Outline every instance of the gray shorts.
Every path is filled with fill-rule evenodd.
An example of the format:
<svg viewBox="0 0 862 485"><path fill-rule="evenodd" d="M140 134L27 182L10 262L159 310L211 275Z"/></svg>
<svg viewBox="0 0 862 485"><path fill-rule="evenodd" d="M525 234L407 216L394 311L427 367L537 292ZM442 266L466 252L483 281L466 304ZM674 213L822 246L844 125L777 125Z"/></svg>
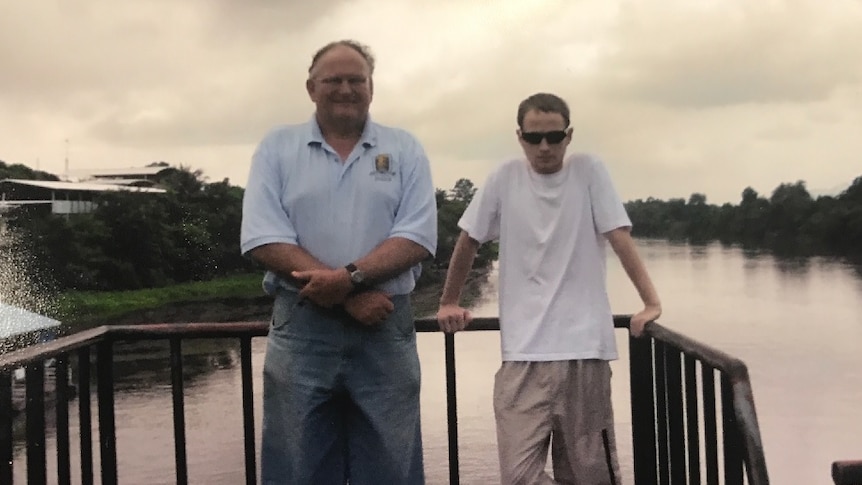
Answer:
<svg viewBox="0 0 862 485"><path fill-rule="evenodd" d="M503 485L541 485L550 484L597 485L621 483L615 443L610 381L611 373L609 362L601 360L572 360L541 362L504 362L495 377L494 400L501 479ZM545 471L549 445L551 448L553 479Z"/></svg>

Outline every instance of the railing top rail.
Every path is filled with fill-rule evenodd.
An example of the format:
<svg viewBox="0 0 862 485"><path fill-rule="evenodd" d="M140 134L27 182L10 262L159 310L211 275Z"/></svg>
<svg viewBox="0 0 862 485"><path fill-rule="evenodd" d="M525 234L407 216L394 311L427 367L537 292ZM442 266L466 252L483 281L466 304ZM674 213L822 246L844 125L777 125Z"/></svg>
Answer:
<svg viewBox="0 0 862 485"><path fill-rule="evenodd" d="M51 341L37 344L4 354L0 355L0 371L23 366L35 361L43 360L67 352L92 345L104 339L110 331L110 327L102 326L59 338Z"/></svg>
<svg viewBox="0 0 862 485"><path fill-rule="evenodd" d="M499 317L479 317L472 320L470 324L465 330L470 331L500 331ZM439 326L435 317L426 317L416 319L415 323L417 331L424 332L428 332L439 331ZM613 318L615 328L628 328L629 325L630 315L614 315Z"/></svg>
<svg viewBox="0 0 862 485"><path fill-rule="evenodd" d="M267 334L269 322L255 322L207 323L167 323L132 325L106 325L86 330L4 354L0 356L0 370L6 370L27 365L32 362L51 358L61 354L96 344L106 339L123 340L154 339L165 339L177 336L188 338L223 338L249 336L263 336Z"/></svg>
<svg viewBox="0 0 862 485"><path fill-rule="evenodd" d="M720 371L727 373L732 381L743 380L748 380L747 368L743 361L724 352L699 342L691 338L662 326L655 321L646 326L646 333L656 339L677 348L685 354L692 356L709 366Z"/></svg>
<svg viewBox="0 0 862 485"><path fill-rule="evenodd" d="M120 340L132 340L144 338L149 339L158 339L175 337L198 338L224 338L250 336L254 337L267 335L270 323L266 321L251 321L249 322L210 323L164 323L140 325L121 325L111 326L108 335L112 338Z"/></svg>
<svg viewBox="0 0 862 485"><path fill-rule="evenodd" d="M748 379L747 369L743 361L724 352L709 346L677 332L662 326L656 322L648 324L645 331L647 335L677 348L684 353L700 360L711 367L727 373L731 380ZM499 330L499 319L495 317L474 318L467 330ZM435 318L427 318L417 319L416 326L418 331L435 331L439 329ZM614 328L629 328L630 315L614 315Z"/></svg>
<svg viewBox="0 0 862 485"><path fill-rule="evenodd" d="M49 342L37 344L15 351L0 355L0 370L24 366L31 362L48 358L97 343L106 338L120 340L161 339L179 336L187 338L224 338L248 336L266 336L269 326L269 321L250 321L246 322L176 323L162 323L131 325L106 325L58 338ZM476 331L499 331L499 319L494 317L475 318L467 330ZM422 332L431 332L440 330L435 317L425 317L416 320L416 330ZM627 328L630 316L614 316L614 323L617 328Z"/></svg>
<svg viewBox="0 0 862 485"><path fill-rule="evenodd" d="M59 354L94 344L105 338L120 340L157 339L179 336L187 338L223 338L247 336L266 336L270 322L264 321L252 322L208 323L167 323L132 325L106 325L65 336L49 342L37 344L26 348L0 355L0 370L22 366L36 360L54 357ZM743 362L729 355L655 323L647 325L647 334L678 348L683 352L704 361L707 365L728 373L733 379L742 378L747 379L747 371ZM499 319L495 317L474 318L467 330L476 331L499 331ZM426 332L435 331L439 329L436 319L432 317L426 317L415 320L417 331ZM616 328L628 328L630 315L614 315L614 324Z"/></svg>

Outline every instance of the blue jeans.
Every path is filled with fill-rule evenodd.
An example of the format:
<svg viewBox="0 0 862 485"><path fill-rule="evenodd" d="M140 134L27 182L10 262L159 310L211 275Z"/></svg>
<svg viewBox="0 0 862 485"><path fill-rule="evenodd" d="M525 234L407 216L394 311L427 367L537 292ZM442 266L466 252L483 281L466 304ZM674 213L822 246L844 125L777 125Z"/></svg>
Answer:
<svg viewBox="0 0 862 485"><path fill-rule="evenodd" d="M353 485L398 484L424 484L419 408L420 372L412 310L408 295L392 296L395 309L384 323L377 327L366 327L352 319L342 310L327 310L308 302L300 303L296 293L280 290L276 296L264 363L262 448L261 455L262 481L264 485L324 485L349 483Z"/></svg>

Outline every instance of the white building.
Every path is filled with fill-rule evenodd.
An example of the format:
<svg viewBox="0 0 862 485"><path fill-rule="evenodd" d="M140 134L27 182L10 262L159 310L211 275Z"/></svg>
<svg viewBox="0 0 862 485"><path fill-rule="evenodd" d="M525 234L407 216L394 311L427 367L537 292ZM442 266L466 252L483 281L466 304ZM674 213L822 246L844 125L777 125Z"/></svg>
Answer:
<svg viewBox="0 0 862 485"><path fill-rule="evenodd" d="M50 207L50 212L54 214L71 214L92 212L95 208L95 199L101 193L122 191L146 194L153 194L166 193L163 189L133 185L99 182L71 182L16 179L0 180L0 214L12 208L30 205L42 205Z"/></svg>

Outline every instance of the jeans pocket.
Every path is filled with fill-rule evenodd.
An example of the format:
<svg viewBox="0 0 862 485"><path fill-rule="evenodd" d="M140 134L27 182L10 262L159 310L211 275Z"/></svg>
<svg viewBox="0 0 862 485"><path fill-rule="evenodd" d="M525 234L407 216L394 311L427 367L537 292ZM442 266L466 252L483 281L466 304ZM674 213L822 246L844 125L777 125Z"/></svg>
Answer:
<svg viewBox="0 0 862 485"><path fill-rule="evenodd" d="M299 306L303 303L298 294L286 291L279 291L275 298L270 326L270 331L278 331L283 329L289 324L296 312Z"/></svg>
<svg viewBox="0 0 862 485"><path fill-rule="evenodd" d="M390 317L397 333L398 338L409 340L415 338L415 323L412 306L408 297L403 303L396 305L396 309Z"/></svg>

